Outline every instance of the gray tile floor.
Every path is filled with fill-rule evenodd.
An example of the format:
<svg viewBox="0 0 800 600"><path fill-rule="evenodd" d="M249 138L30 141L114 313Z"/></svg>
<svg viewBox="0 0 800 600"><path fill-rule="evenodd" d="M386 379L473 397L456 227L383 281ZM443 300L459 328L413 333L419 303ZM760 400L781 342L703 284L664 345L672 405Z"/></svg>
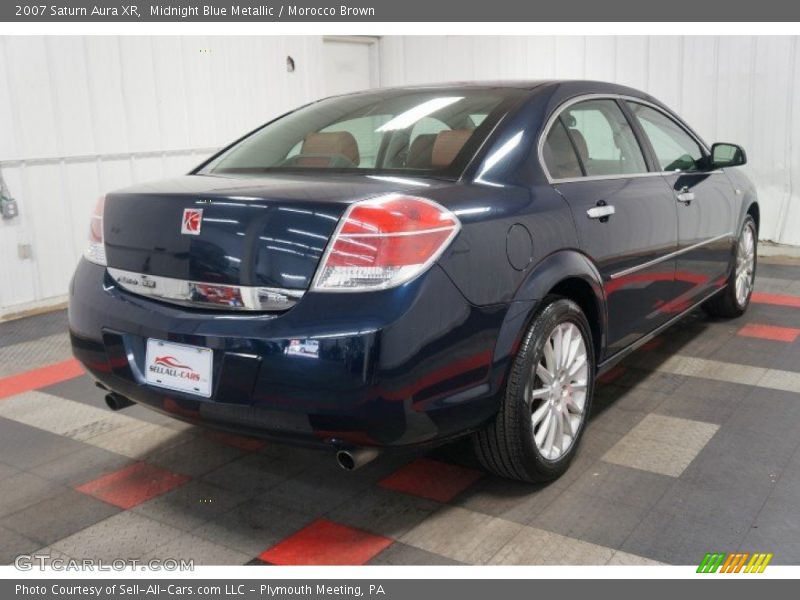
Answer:
<svg viewBox="0 0 800 600"><path fill-rule="evenodd" d="M329 454L277 445L245 444L217 437L136 406L117 414L106 411L102 394L85 375L0 400L0 563L9 563L18 554L42 550L70 557L193 557L198 564L257 564L265 550L285 561L315 562L336 546L344 562L382 564L697 564L707 551L773 551L775 564L800 564L800 340L785 342L736 335L745 323L800 329L799 308L758 302L741 320L716 322L699 312L659 337L658 342L628 358L608 381L598 385L592 420L574 465L564 477L548 485L528 485L499 479L481 471L462 443L429 452L425 465L440 465L452 492L446 500L426 498L424 489L400 491L385 482L396 471L420 469L421 454L387 456L350 475L339 470ZM69 358L63 311L0 325L0 379ZM757 292L800 296L800 266L761 262ZM346 545L323 534L330 523L346 528ZM130 466L143 463L150 467L145 478L130 476ZM87 493L85 483L108 482L103 493ZM323 531L310 539L303 531Z"/></svg>

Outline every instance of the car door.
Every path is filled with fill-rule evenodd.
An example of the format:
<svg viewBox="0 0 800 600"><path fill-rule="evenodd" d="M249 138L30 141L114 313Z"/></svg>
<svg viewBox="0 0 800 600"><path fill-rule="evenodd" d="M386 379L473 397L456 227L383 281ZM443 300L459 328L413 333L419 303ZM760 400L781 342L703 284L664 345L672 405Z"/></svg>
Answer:
<svg viewBox="0 0 800 600"><path fill-rule="evenodd" d="M663 178L649 168L640 141L617 100L613 98L593 98L569 104L550 124L542 149L542 158L553 186L565 199L572 211L583 251L594 261L603 280L607 301L607 357L617 352L666 321L670 316L664 309L674 299L674 255L677 245L676 201Z"/></svg>
<svg viewBox="0 0 800 600"><path fill-rule="evenodd" d="M674 307L675 311L693 305L722 284L729 268L733 241L736 235L733 188L722 170L710 170L707 152L700 141L681 124L663 111L640 102L628 101L628 107L640 126L663 176L673 193L678 215L678 254L676 260L676 286L679 293L679 300Z"/></svg>

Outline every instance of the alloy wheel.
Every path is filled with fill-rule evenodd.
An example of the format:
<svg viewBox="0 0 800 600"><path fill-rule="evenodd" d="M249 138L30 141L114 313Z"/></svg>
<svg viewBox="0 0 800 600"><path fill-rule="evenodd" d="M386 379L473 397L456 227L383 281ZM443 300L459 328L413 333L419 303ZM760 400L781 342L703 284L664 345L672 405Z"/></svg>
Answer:
<svg viewBox="0 0 800 600"><path fill-rule="evenodd" d="M562 322L555 327L545 343L541 358L533 367L525 395L531 407L532 428L536 445L542 457L548 460L557 460L566 454L574 443L585 415L589 369L586 342L579 328L573 322Z"/></svg>
<svg viewBox="0 0 800 600"><path fill-rule="evenodd" d="M749 222L743 229L737 248L735 279L735 291L737 304L741 307L745 306L750 293L753 287L755 256L755 233L752 225Z"/></svg>

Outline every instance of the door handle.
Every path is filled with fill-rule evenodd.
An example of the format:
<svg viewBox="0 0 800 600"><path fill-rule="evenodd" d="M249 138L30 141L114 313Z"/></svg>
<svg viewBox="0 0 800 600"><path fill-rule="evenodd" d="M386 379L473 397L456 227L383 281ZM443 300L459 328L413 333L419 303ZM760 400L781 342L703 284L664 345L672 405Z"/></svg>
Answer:
<svg viewBox="0 0 800 600"><path fill-rule="evenodd" d="M603 222L608 219L611 215L615 214L615 207L612 205L598 205L587 210L587 216L592 219L601 219Z"/></svg>
<svg viewBox="0 0 800 600"><path fill-rule="evenodd" d="M680 202L688 206L695 198L694 192L691 192L688 187L683 187L680 191L676 193L676 199Z"/></svg>

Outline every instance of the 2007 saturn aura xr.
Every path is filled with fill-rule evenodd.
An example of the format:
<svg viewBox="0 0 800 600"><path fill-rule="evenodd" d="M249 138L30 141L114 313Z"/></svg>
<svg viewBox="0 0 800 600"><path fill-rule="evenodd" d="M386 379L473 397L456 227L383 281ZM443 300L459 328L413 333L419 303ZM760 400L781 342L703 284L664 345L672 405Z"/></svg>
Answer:
<svg viewBox="0 0 800 600"><path fill-rule="evenodd" d="M459 84L369 91L321 100L282 116L230 145L184 177L126 188L99 199L93 216L88 249L72 280L69 319L74 352L117 409L136 402L183 420L250 435L332 447L344 468L356 468L384 449L435 443L469 434L481 463L502 476L530 481L556 478L567 469L587 424L596 376L699 305L716 317L739 317L748 307L755 273L759 209L754 187L736 167L747 160L741 146L721 142L710 147L662 102L634 89L600 82L542 81Z"/></svg>

